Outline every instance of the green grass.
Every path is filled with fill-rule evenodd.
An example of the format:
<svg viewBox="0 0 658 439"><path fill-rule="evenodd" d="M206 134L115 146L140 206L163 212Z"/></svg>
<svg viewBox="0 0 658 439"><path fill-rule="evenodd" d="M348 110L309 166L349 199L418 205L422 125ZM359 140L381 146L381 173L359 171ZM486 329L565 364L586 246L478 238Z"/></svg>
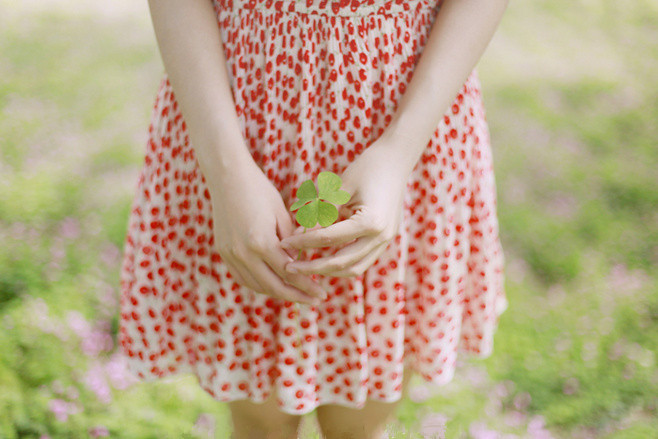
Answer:
<svg viewBox="0 0 658 439"><path fill-rule="evenodd" d="M484 361L463 360L452 383L431 391L425 400L404 400L398 414L396 438L418 436L424 415L439 413L447 418L447 438L477 437L476 422L501 433L535 438L531 420L543 420L554 438L600 437L605 439L658 437L658 278L657 180L658 96L654 78L658 77L658 1L642 0L634 3L546 0L512 3L479 66L493 143L500 225L506 260L506 286L510 305L500 322L493 355ZM111 15L62 0L54 6L21 6L0 0L0 74L0 388L0 438L86 437L93 426L105 426L112 437L141 438L203 437L192 427L202 413L216 420L216 438L229 437L228 409L200 390L193 377L110 389L111 403L101 401L85 382L86 373L113 361L116 345L119 256L124 241L132 193L142 161L148 122L162 68L145 7L121 1ZM76 315L112 338L113 348L86 356L71 323ZM80 411L60 422L49 406L57 399L77 404ZM317 437L308 415L306 437Z"/></svg>

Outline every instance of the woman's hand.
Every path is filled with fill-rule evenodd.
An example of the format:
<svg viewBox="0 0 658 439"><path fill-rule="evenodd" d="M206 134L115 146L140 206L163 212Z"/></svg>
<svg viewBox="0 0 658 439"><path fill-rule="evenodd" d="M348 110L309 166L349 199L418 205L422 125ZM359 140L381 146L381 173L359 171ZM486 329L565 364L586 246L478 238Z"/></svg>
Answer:
<svg viewBox="0 0 658 439"><path fill-rule="evenodd" d="M383 135L367 148L346 168L341 177L343 183L341 188L353 195L348 203L340 206L339 212L355 213L347 219L324 228L320 227L308 230L304 233L296 233L280 241L284 248L304 249L311 247L325 247L344 244L356 240L337 251L334 255L307 261L295 261L286 265L286 270L296 269L299 273L308 274L312 273L340 277L350 277L360 275L370 267L386 249L391 239L397 235L407 182L410 171L398 161L392 151L403 151L399 144L408 140L392 135Z"/></svg>
<svg viewBox="0 0 658 439"><path fill-rule="evenodd" d="M294 228L290 215L278 191L253 161L245 161L238 172L227 173L219 177L215 173L209 187L213 209L213 229L215 246L224 262L228 265L230 273L240 284L257 292L281 299L312 304L319 304L318 297L324 298L326 294L319 285L307 275L286 273L285 264L294 259L280 246L280 239L290 235Z"/></svg>

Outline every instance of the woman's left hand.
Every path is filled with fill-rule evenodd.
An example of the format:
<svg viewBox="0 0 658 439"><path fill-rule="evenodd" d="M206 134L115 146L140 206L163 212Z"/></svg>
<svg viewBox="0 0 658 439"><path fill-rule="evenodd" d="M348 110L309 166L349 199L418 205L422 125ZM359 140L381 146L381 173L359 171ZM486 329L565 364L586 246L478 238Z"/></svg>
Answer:
<svg viewBox="0 0 658 439"><path fill-rule="evenodd" d="M297 269L298 273L309 274L315 273L323 275L341 277L351 277L360 275L376 262L379 257L386 249L391 240L397 235L407 183L410 171L402 165L407 161L396 159L396 154L401 154L405 149L405 145L399 143L407 141L393 135L380 137L367 148L348 165L341 176L342 182L341 188L351 194L351 200L346 204L339 206L339 213L355 213L346 219L325 227L317 227L300 234L301 226L291 235L281 240L281 246L299 249L336 246L350 242L333 255L308 261L291 261L286 266L286 270Z"/></svg>

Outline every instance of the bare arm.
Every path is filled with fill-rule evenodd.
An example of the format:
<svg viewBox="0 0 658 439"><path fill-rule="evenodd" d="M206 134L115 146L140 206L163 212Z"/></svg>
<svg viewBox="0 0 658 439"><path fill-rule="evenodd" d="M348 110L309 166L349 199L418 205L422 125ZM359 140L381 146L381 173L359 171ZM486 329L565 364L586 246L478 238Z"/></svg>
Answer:
<svg viewBox="0 0 658 439"><path fill-rule="evenodd" d="M287 300L309 303L324 293L321 287L307 275L286 273L283 266L293 258L279 245L279 236L289 236L294 228L290 215L277 189L253 160L242 134L231 91L220 32L211 0L149 0L152 19L162 58L177 99L187 124L199 166L208 183L212 203L216 208L212 209L213 235L216 248L238 283L256 292ZM240 192L233 190L239 184Z"/></svg>
<svg viewBox="0 0 658 439"><path fill-rule="evenodd" d="M237 176L242 168L239 164L249 160L253 161L241 132L230 87L223 47L214 9L211 0L149 0L150 13L161 56L164 66L186 122L199 165L205 178L213 186L219 182L219 178L233 173Z"/></svg>
<svg viewBox="0 0 658 439"><path fill-rule="evenodd" d="M407 175L411 173L427 145L441 118L451 104L488 45L497 27L508 4L508 0L444 0L435 20L426 45L416 66L412 78L391 122L384 134L401 137L404 148L399 148L400 142L386 142L397 147L396 151L391 151L404 167Z"/></svg>

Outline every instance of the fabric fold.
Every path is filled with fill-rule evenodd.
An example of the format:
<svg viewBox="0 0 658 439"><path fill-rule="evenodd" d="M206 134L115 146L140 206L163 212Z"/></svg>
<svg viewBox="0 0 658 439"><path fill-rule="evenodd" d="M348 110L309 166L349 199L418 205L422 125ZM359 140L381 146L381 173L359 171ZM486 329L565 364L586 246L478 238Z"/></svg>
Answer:
<svg viewBox="0 0 658 439"><path fill-rule="evenodd" d="M280 410L293 414L309 413L321 404L338 404L359 409L369 400L393 402L401 399L404 368L416 370L428 384L442 385L453 379L458 352L484 358L491 354L498 317L508 305L503 286L504 259L498 235L492 155L477 75L474 70L441 120L408 180L398 233L371 267L362 275L349 278L314 275L329 297L316 307L273 298L238 284L214 246L222 237L213 235L211 199L176 99L166 75L160 85L153 110L143 167L131 211L121 273L120 342L130 368L146 381L179 373L193 373L207 392L218 401L248 400L262 402L275 393ZM286 208L293 204L298 185L328 169L340 175L387 128L411 79L442 0L375 0L344 2L319 0L213 0L232 94L247 148L255 162L280 193ZM303 250L303 260L333 255L334 247Z"/></svg>

